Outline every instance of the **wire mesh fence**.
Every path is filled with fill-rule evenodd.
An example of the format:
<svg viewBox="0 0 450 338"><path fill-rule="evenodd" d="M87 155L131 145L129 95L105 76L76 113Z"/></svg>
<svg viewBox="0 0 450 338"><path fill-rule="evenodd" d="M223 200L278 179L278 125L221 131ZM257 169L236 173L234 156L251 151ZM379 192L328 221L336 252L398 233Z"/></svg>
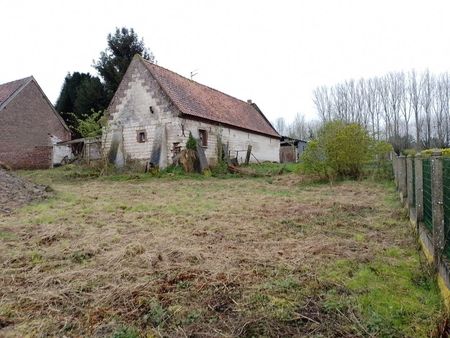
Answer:
<svg viewBox="0 0 450 338"><path fill-rule="evenodd" d="M412 205L415 206L416 202L416 185L415 164L413 160L412 163L412 203L413 201Z"/></svg>
<svg viewBox="0 0 450 338"><path fill-rule="evenodd" d="M450 259L450 158L443 158L443 190L444 212L444 227L445 239L444 254Z"/></svg>
<svg viewBox="0 0 450 338"><path fill-rule="evenodd" d="M412 159L418 166L411 165L411 159L404 156L393 156L393 166L397 189L403 205L409 208L409 216L414 225L423 248L433 259L433 263L438 274L442 276L446 286L450 291L450 152L445 153L436 151L428 151Z"/></svg>
<svg viewBox="0 0 450 338"><path fill-rule="evenodd" d="M425 159L422 161L423 165L423 221L427 229L431 232L433 227L432 212L432 189L431 184L432 186L431 177L431 159Z"/></svg>

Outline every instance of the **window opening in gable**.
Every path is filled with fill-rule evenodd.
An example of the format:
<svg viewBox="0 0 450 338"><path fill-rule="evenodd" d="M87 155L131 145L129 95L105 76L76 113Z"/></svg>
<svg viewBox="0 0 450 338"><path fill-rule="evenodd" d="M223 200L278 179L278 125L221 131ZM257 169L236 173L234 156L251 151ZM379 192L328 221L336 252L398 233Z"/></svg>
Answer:
<svg viewBox="0 0 450 338"><path fill-rule="evenodd" d="M203 147L207 147L208 140L207 139L207 131L202 129L199 129L199 133L200 145Z"/></svg>
<svg viewBox="0 0 450 338"><path fill-rule="evenodd" d="M141 130L137 131L137 142L140 143L145 143L147 140L146 131L144 130Z"/></svg>

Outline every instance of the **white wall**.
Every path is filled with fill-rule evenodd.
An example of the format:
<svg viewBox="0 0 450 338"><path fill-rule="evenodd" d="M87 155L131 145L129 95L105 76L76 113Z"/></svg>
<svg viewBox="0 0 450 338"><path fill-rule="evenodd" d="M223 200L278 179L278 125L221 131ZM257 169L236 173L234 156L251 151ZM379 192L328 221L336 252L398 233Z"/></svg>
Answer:
<svg viewBox="0 0 450 338"><path fill-rule="evenodd" d="M57 145L57 143L62 141L62 140L55 136L52 135L50 136L53 147L52 161L52 165L56 165L61 164L61 163L66 156L67 158L68 159L72 159L73 155L72 150L70 145Z"/></svg>
<svg viewBox="0 0 450 338"><path fill-rule="evenodd" d="M248 145L252 145L252 151L251 162L262 161L279 161L279 139L269 137L228 127L222 127L203 122L187 119L180 119L185 126L185 137L179 137L180 142L185 144L190 130L195 138L199 138L198 129L206 130L208 134L208 145L205 149L205 153L209 163L214 164L217 159L217 143L218 135L221 135L222 144L228 144L231 157L238 157L238 162L244 162Z"/></svg>
<svg viewBox="0 0 450 338"><path fill-rule="evenodd" d="M120 131L122 140L120 147L127 159L148 161L151 155L156 139L173 134L173 126L178 120L177 115L171 105L154 80L149 78L149 75L140 63L133 60L133 69L129 69L129 81L118 97L118 103L110 113L111 118L108 125L104 133L105 151L109 151L111 144L112 135ZM143 143L137 142L137 136L139 131L145 131L147 136L147 141ZM159 164L162 167L167 166L169 157L167 154L171 150L163 149L162 153L166 155ZM153 113L149 112L152 106ZM166 148L168 143L164 142Z"/></svg>

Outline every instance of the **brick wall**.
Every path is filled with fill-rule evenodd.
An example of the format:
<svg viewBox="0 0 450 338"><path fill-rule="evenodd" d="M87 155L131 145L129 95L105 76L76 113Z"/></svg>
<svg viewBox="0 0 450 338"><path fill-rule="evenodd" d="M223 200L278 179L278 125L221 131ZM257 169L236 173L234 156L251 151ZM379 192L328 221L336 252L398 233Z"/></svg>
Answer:
<svg viewBox="0 0 450 338"><path fill-rule="evenodd" d="M33 79L4 109L0 110L0 161L5 163L15 169L49 168L52 164L52 146L49 134L55 135L62 140L66 140L70 139L70 134L63 126L39 88Z"/></svg>

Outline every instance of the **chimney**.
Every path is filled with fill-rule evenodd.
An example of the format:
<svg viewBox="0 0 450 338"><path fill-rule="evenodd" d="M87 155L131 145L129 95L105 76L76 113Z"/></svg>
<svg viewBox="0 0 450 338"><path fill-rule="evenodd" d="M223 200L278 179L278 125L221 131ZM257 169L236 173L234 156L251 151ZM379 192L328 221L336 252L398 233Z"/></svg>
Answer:
<svg viewBox="0 0 450 338"><path fill-rule="evenodd" d="M252 104L252 100L250 99L248 99L247 102L248 104Z"/></svg>

